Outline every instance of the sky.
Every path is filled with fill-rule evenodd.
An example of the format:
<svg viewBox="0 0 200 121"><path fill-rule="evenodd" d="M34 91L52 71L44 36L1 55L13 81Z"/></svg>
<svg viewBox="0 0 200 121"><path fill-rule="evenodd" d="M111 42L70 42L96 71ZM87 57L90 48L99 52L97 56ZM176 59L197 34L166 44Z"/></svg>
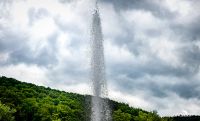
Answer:
<svg viewBox="0 0 200 121"><path fill-rule="evenodd" d="M156 110L161 116L184 115L198 115L200 111L200 71L199 67L200 61L200 10L199 12L200 1L196 0L100 0L99 3L100 14L102 22L102 28L104 39L104 48L106 71L106 76L108 87L109 98L121 102L128 103L130 106L137 107L150 111ZM90 67L90 32L94 0L0 0L0 76L5 76L15 78L22 81L66 91L84 94L91 94Z"/></svg>

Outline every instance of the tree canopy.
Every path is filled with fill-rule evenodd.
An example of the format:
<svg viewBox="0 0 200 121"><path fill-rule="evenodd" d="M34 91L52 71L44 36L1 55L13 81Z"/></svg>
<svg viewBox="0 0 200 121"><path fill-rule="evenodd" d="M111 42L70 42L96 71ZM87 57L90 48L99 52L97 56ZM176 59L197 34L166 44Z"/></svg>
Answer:
<svg viewBox="0 0 200 121"><path fill-rule="evenodd" d="M16 79L4 77L0 77L0 121L90 121L91 108L90 103L91 105L91 96L87 95L81 95L73 93L70 93L53 89L48 88L41 86L37 86L33 84L17 81ZM127 104L114 101L107 99L112 110L112 115L113 121L173 121L171 120L178 121L199 121L200 117L196 116L195 118L192 118L196 120L178 120L179 118L175 118L171 117L171 118L166 117L162 118L155 112L148 112L141 109L131 107Z"/></svg>

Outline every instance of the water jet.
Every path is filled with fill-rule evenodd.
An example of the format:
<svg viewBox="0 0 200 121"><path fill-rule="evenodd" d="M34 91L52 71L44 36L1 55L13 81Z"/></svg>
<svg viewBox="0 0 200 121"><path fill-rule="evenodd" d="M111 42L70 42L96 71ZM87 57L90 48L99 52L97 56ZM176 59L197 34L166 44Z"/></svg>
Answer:
<svg viewBox="0 0 200 121"><path fill-rule="evenodd" d="M91 121L109 121L111 120L110 111L107 98L108 95L107 90L107 84L105 76L105 71L104 56L103 37L101 25L101 19L99 14L98 3L96 0L94 11L92 17L91 37L90 43L91 45L91 76L93 93L92 102L92 107L91 112L92 110L91 117Z"/></svg>

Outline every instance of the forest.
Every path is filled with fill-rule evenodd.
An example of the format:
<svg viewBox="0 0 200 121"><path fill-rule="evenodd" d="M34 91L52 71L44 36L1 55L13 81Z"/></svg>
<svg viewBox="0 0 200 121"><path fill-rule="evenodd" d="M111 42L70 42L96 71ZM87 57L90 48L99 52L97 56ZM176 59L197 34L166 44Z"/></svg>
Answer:
<svg viewBox="0 0 200 121"><path fill-rule="evenodd" d="M90 108L91 100L91 95L83 95L72 93L57 90L47 87L39 86L32 84L19 81L15 79L2 76L0 79L0 121L90 121L91 107ZM109 101L109 104L112 109L112 117L113 121L200 121L200 116L184 116L164 117L160 117L156 111L149 112L138 108L131 107L127 104L118 102L112 100L104 99Z"/></svg>

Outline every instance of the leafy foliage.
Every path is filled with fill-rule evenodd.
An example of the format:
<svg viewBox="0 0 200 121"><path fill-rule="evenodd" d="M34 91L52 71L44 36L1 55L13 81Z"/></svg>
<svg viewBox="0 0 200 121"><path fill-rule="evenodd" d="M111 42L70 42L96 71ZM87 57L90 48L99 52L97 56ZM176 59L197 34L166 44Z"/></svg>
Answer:
<svg viewBox="0 0 200 121"><path fill-rule="evenodd" d="M13 114L17 111L14 109L9 108L11 107L4 105L6 104L2 104L0 101L0 121L14 121L14 117Z"/></svg>
<svg viewBox="0 0 200 121"><path fill-rule="evenodd" d="M91 107L90 108L91 100L91 96L87 95L82 95L60 91L54 89L46 88L42 86L37 86L33 84L18 81L12 78L0 77L0 121L90 121ZM113 121L172 121L173 118L162 118L154 112L148 112L141 109L133 108L128 105L123 103L119 103L111 100L108 100L112 110ZM180 120L174 120L177 121L182 121Z"/></svg>
<svg viewBox="0 0 200 121"><path fill-rule="evenodd" d="M113 116L113 120L116 121L131 121L131 114L122 112L120 109L116 111L114 111Z"/></svg>

